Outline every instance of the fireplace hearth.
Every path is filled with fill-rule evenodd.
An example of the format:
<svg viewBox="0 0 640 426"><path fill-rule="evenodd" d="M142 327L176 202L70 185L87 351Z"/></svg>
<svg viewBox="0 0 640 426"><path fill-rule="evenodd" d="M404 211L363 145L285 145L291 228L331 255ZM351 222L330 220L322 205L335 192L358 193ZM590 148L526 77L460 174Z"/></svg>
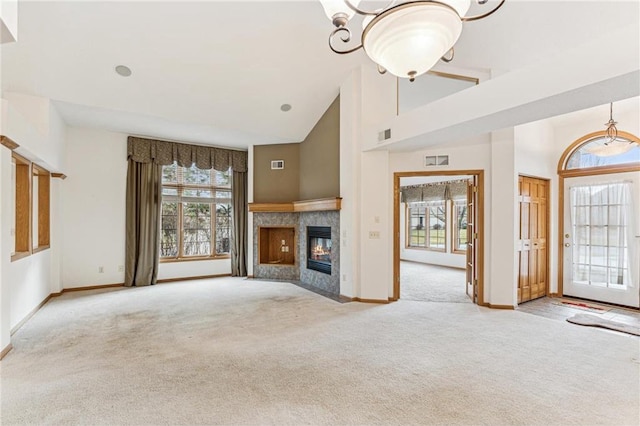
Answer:
<svg viewBox="0 0 640 426"><path fill-rule="evenodd" d="M307 226L307 269L314 270L326 274L331 275L331 250L332 246L331 233L331 227L311 226Z"/></svg>

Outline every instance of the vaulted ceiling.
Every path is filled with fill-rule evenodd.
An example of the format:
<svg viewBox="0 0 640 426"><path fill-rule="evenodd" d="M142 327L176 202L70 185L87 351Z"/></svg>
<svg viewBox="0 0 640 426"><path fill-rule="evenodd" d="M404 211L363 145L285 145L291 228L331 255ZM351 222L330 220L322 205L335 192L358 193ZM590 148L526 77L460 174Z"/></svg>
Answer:
<svg viewBox="0 0 640 426"><path fill-rule="evenodd" d="M67 122L72 125L103 128L128 133L216 145L244 148L251 144L282 143L302 141L338 94L340 85L355 66L373 66L363 52L342 56L332 53L327 46L327 37L332 28L318 1L193 2L49 1L45 2L21 1L19 5L18 42L2 45L2 90L32 94L52 99ZM626 1L527 1L507 0L505 6L491 18L466 24L456 48L454 67L498 74L522 67L540 58L556 54L615 28L638 23L638 3ZM132 77L123 78L113 71L119 63L131 67ZM606 52L594 52L594 60L606 60ZM285 103L292 104L291 112L281 112L280 106Z"/></svg>

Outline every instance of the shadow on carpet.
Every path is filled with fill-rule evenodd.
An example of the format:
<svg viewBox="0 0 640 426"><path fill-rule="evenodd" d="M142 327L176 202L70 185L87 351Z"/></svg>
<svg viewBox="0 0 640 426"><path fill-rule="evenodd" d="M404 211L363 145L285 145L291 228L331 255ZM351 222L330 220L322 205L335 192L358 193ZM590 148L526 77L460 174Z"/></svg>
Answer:
<svg viewBox="0 0 640 426"><path fill-rule="evenodd" d="M592 315L582 314L577 314L567 319L568 322L579 325L603 328L617 331L637 336L640 336L640 327L626 324L610 320L603 319Z"/></svg>

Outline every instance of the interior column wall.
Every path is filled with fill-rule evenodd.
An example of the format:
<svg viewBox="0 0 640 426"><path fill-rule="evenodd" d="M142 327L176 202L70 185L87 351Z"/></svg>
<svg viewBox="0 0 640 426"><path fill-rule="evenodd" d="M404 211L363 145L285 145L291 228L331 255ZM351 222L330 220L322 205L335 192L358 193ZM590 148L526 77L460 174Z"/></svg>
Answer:
<svg viewBox="0 0 640 426"><path fill-rule="evenodd" d="M511 128L491 133L491 187L493 203L491 210L491 248L490 255L485 257L485 262L491 270L491 279L489 289L485 288L485 293L490 297L486 301L492 305L507 306L517 306L517 271L516 242L519 226L515 219L516 203L518 192L517 175L515 171L515 165L514 130Z"/></svg>

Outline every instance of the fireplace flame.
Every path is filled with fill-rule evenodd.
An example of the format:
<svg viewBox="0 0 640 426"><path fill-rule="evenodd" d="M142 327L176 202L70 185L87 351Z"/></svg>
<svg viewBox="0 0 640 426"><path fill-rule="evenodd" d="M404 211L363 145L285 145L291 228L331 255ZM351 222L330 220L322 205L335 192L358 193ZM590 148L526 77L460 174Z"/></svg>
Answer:
<svg viewBox="0 0 640 426"><path fill-rule="evenodd" d="M321 245L316 245L312 250L312 254L316 256L324 255L328 255L331 253L330 250L325 250L323 246Z"/></svg>

